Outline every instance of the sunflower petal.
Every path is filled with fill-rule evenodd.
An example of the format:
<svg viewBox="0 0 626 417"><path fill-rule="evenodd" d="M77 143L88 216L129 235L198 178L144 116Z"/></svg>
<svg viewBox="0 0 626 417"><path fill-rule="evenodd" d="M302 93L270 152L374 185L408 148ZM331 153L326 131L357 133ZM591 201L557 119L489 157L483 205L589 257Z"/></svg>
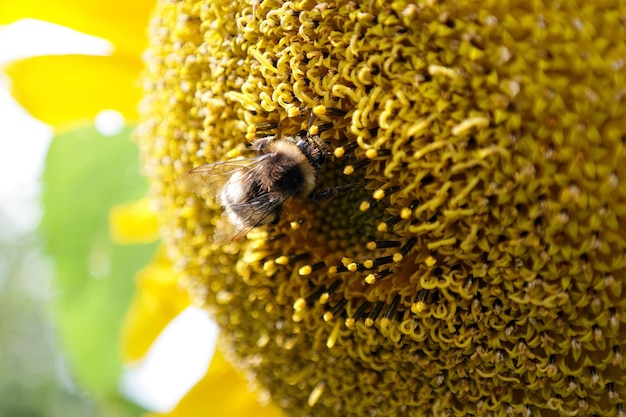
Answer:
<svg viewBox="0 0 626 417"><path fill-rule="evenodd" d="M253 394L249 390L245 381L226 360L217 348L206 374L187 394L171 412L164 414L151 413L143 417L203 417L208 415L241 417L245 416L266 417L284 417L283 413L277 408L273 406L264 406L260 404Z"/></svg>
<svg viewBox="0 0 626 417"><path fill-rule="evenodd" d="M149 199L143 198L137 201L125 203L113 207L109 213L109 229L112 240L119 244L137 244L153 242L158 238L158 226L156 216L154 212L150 207Z"/></svg>
<svg viewBox="0 0 626 417"><path fill-rule="evenodd" d="M178 277L163 250L159 250L154 260L137 274L136 279L138 289L128 310L122 326L121 343L121 351L123 362L128 363L142 358L148 350L151 345L168 323L189 305L190 301L186 291L178 286Z"/></svg>
<svg viewBox="0 0 626 417"><path fill-rule="evenodd" d="M114 109L124 115L127 120L137 120L137 104L140 98L140 90L137 79L142 67L141 61L138 56L115 54L111 56L95 56L75 55L34 57L13 62L5 70L13 82L12 91L17 101L35 117L56 127L60 127L82 119L92 120L101 110Z"/></svg>
<svg viewBox="0 0 626 417"><path fill-rule="evenodd" d="M148 0L128 1L118 0L108 1L78 2L71 0L55 0L51 1L41 0L28 1L18 0L2 0L0 4L0 24L6 24L26 17L48 21L72 28L76 30L107 39L117 46L119 51L124 51L138 55L145 47L146 43L145 28L148 23L150 12L154 5L154 1Z"/></svg>

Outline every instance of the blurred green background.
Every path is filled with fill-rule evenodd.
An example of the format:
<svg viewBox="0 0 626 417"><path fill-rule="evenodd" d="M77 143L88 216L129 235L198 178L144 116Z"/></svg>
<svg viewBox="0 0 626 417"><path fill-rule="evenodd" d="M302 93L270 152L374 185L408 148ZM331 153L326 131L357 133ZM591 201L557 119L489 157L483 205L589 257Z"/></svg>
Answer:
<svg viewBox="0 0 626 417"><path fill-rule="evenodd" d="M147 245L119 246L110 240L108 230L108 212L114 205L146 196L147 185L139 172L139 156L128 129L115 136L102 136L93 128L84 128L52 138L42 177L42 220L37 230L25 230L15 226L5 212L0 211L0 370L0 417L61 416L139 416L143 411L121 397L118 385L122 368L118 352L118 338L123 317L134 291L134 275L141 267L146 265L155 251L155 244Z"/></svg>

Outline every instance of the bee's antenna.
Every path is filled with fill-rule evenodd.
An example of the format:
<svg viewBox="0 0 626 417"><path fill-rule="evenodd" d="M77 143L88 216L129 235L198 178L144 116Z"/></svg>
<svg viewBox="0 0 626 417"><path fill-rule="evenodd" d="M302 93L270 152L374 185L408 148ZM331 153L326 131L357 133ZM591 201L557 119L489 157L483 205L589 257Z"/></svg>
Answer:
<svg viewBox="0 0 626 417"><path fill-rule="evenodd" d="M310 130L313 124L314 119L315 115L315 114L313 109L310 110L309 122L307 128L307 133L310 133Z"/></svg>

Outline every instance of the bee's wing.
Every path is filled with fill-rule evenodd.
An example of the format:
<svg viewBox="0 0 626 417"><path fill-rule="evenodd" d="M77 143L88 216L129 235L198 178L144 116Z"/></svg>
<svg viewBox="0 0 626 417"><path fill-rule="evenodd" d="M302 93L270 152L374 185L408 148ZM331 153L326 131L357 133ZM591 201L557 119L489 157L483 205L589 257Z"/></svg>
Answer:
<svg viewBox="0 0 626 417"><path fill-rule="evenodd" d="M267 193L259 195L260 196L240 205L250 212L245 223L241 222L236 224L231 221L225 213L223 217L217 225L214 238L216 244L223 244L238 240L244 237L254 228L266 223L267 217L275 213L276 209L283 205L285 201L292 197L292 194Z"/></svg>
<svg viewBox="0 0 626 417"><path fill-rule="evenodd" d="M215 229L214 236L214 243L217 245L222 245L227 244L240 239L244 237L254 227L245 227L242 225L236 225L231 221L226 213L222 213L222 217L218 222Z"/></svg>
<svg viewBox="0 0 626 417"><path fill-rule="evenodd" d="M176 184L182 190L188 192L193 192L206 199L214 198L218 195L221 188L235 172L253 170L267 155L260 155L250 158L207 164L193 168L176 180Z"/></svg>

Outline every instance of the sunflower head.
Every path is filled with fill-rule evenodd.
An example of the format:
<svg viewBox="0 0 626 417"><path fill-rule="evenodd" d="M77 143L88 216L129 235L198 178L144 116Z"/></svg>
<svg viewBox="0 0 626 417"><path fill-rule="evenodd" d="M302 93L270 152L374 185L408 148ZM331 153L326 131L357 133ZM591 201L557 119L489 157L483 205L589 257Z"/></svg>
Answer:
<svg viewBox="0 0 626 417"><path fill-rule="evenodd" d="M621 297L625 263L626 139L624 7L618 0L580 6L575 2L529 4L521 1L361 2L203 1L161 2L152 26L140 140L168 245L195 299L210 310L222 329L222 339L233 361L248 371L263 395L294 416L501 415L623 415L623 335L621 327L625 304ZM336 189L348 190L323 201L307 198L287 200L279 224L253 229L244 240L216 246L212 238L222 212L218 203L182 191L174 184L189 168L242 155L252 156L246 146L250 139L268 134L293 135L307 125L310 110L330 153L319 171L314 192ZM278 123L278 132L263 130Z"/></svg>

